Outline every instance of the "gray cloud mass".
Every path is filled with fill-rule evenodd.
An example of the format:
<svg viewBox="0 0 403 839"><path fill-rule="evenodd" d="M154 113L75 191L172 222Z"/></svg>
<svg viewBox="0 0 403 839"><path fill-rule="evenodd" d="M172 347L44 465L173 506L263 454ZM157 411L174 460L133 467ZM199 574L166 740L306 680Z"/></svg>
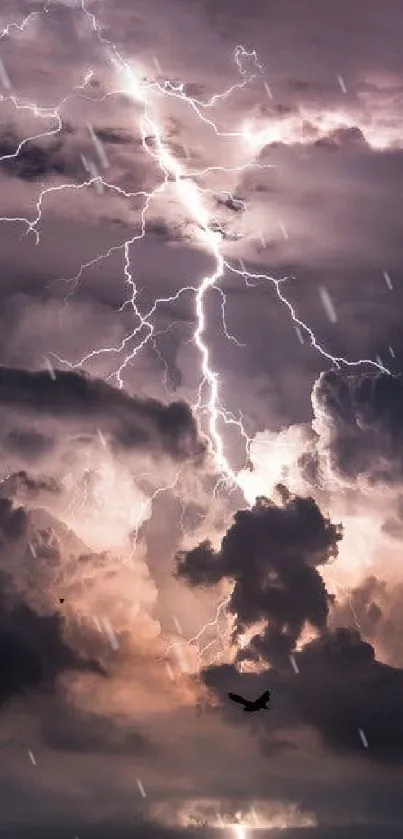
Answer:
<svg viewBox="0 0 403 839"><path fill-rule="evenodd" d="M235 0L3 0L0 11L0 745L1 834L8 837L146 837L251 836L254 827L272 839L396 839L402 834L403 646L401 544L403 534L402 247L401 229L403 64L401 2L285 0L280 4ZM251 697L268 688L273 692L271 712L246 716L226 698L229 690Z"/></svg>

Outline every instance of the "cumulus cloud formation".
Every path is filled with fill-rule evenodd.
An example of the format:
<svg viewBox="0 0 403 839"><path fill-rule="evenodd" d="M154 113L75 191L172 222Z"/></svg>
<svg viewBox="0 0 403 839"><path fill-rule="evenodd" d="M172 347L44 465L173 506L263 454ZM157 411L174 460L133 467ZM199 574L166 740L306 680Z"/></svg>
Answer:
<svg viewBox="0 0 403 839"><path fill-rule="evenodd" d="M133 700L143 682L142 673L148 656L161 656L163 646L159 643L160 625L153 615L157 593L138 550L129 568L116 553L85 553L85 545L62 524L41 509L27 510L7 496L0 499L0 708L10 738L24 739L25 720L32 719L43 748L74 755L136 755L148 760L154 753L153 738L143 731L143 720L137 724L132 712L139 699ZM153 673L148 660L149 690L160 690L165 674L160 667Z"/></svg>
<svg viewBox="0 0 403 839"><path fill-rule="evenodd" d="M349 484L363 478L370 484L381 484L400 485L403 477L402 459L403 447L402 429L403 425L403 389L400 379L381 373L373 374L341 375L335 372L321 374L315 385L312 396L314 414L313 429L319 433L319 452L327 460L331 470Z"/></svg>
<svg viewBox="0 0 403 839"><path fill-rule="evenodd" d="M87 376L73 372L59 371L53 381L46 371L33 372L24 370L9 369L2 367L0 371L0 406L17 411L23 410L26 417L37 416L56 418L59 422L83 430L95 427L110 435L116 446L127 450L146 447L158 454L164 453L180 461L188 457L202 457L206 447L200 437L197 425L189 406L183 402L175 402L167 406L153 399L144 400L130 396L124 391L116 389L101 380L92 380Z"/></svg>
<svg viewBox="0 0 403 839"><path fill-rule="evenodd" d="M277 490L279 503L260 498L251 510L238 511L217 552L207 541L177 557L177 574L195 586L211 586L226 578L235 582L228 608L235 617L235 638L239 641L246 637L236 657L242 673L244 662L260 661L260 675L240 675L234 665L209 667L203 673L206 684L225 700L226 691L235 689L256 695L269 684L278 696L280 716L275 725L280 728L279 752L293 747L288 735L281 743L281 731L297 731L300 724L317 730L326 746L341 752L359 752L362 748L360 729L369 742L368 757L380 762L399 765L403 756L403 716L400 710L403 686L403 670L377 660L373 646L362 638L356 627L351 627L352 614L365 637L375 639L392 651L402 629L395 610L395 639L393 635L393 608L387 606L386 585L369 578L364 587L353 590L348 600L329 595L320 572L321 567L336 557L343 530L326 519L313 499L294 497L280 485ZM263 738L264 748L269 754L276 742L273 729L265 720L264 726L257 729ZM316 630L317 638L309 641L301 635L306 627ZM292 653L296 664L292 668L288 658ZM246 632L260 624L256 634ZM340 628L332 629L335 620ZM386 626L390 634L386 641Z"/></svg>
<svg viewBox="0 0 403 839"><path fill-rule="evenodd" d="M403 646L402 635L403 625L402 616L403 594L403 586L400 580L396 585L391 581L386 581L371 575L363 579L360 584L351 589L348 600L340 599L332 614L332 623L342 626L354 627L358 624L361 632L372 644L376 644L383 661L398 667L402 667L403 661Z"/></svg>
<svg viewBox="0 0 403 839"><path fill-rule="evenodd" d="M291 669L264 670L258 675L242 676L243 688L255 696L269 683L278 697L277 719L267 727L267 723L258 726L255 731L261 739L263 751L268 754L281 753L293 748L298 740L300 726L306 726L319 733L323 744L337 753L363 755L369 760L385 765L400 765L403 757L403 716L401 710L403 683L403 670L376 661L373 646L362 640L357 630L341 628L333 632L327 630L321 638L311 641L295 654L297 674ZM212 666L204 671L203 676L209 689L218 695L226 707L226 691L240 684L240 676L232 666ZM232 714L232 720L245 725L245 716ZM368 744L364 752L360 729ZM277 729L277 745L274 725Z"/></svg>
<svg viewBox="0 0 403 839"><path fill-rule="evenodd" d="M47 176L71 176L77 172L77 165L74 167L68 163L62 150L62 144L59 140L51 146L45 148L34 142L24 144L19 155L15 157L15 152L21 140L13 135L12 130L0 137L0 157L4 157L3 171L9 178L19 178L28 182L42 179Z"/></svg>
<svg viewBox="0 0 403 839"><path fill-rule="evenodd" d="M401 540L403 535L401 341L402 236L399 228L402 162L402 104L401 0L389 0L387 13L373 0L360 4L285 0L269 8L259 0L142 0L117 2L4 0L0 14L0 604L1 820L8 835L44 835L177 837L178 832L251 833L253 826L327 839L370 822L377 837L402 820L400 767L403 761ZM245 715L225 701L229 689L251 697L268 688L272 691L272 710L266 715ZM382 360L391 377L359 359Z"/></svg>
<svg viewBox="0 0 403 839"><path fill-rule="evenodd" d="M45 691L54 688L59 675L67 671L84 671L102 673L101 667L94 661L87 661L83 658L68 645L63 637L62 620L59 615L39 615L18 598L10 585L10 581L2 575L0 601L1 620L0 625L0 643L2 652L0 658L0 702L3 707L12 699L35 689Z"/></svg>
<svg viewBox="0 0 403 839"><path fill-rule="evenodd" d="M217 553L207 541L187 553L179 554L177 575L186 579L193 585L211 585L226 577L234 581L235 585L228 608L236 617L236 636L240 635L254 624L265 620L266 625L262 635L258 634L250 641L249 649L255 655L274 662L291 653L305 625L309 624L319 630L326 626L329 600L324 584L317 568L337 555L338 543L342 536L341 529L324 517L314 500L294 497L283 487L279 487L280 504L261 497L252 509L240 511L235 515L235 521L224 537Z"/></svg>

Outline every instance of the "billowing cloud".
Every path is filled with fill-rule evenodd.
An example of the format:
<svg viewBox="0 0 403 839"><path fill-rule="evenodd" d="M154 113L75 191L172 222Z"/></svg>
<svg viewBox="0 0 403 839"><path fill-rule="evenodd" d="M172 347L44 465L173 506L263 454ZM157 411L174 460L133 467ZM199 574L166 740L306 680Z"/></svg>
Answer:
<svg viewBox="0 0 403 839"><path fill-rule="evenodd" d="M319 434L318 451L334 474L351 485L362 478L370 484L398 485L403 479L403 389L400 379L380 372L375 373L348 375L332 372L320 376L313 389L312 400L314 413L313 428Z"/></svg>
<svg viewBox="0 0 403 839"><path fill-rule="evenodd" d="M19 178L25 181L41 181L44 177L57 176L67 177L77 173L78 166L77 161L75 166L69 164L65 156L62 152L62 145L61 140L54 142L52 146L44 147L34 142L24 143L19 154L15 155L21 140L14 136L10 129L0 137L0 157L4 157L3 172L11 178Z"/></svg>
<svg viewBox="0 0 403 839"><path fill-rule="evenodd" d="M45 691L54 688L58 677L66 671L80 670L102 674L102 670L96 662L87 661L72 650L63 638L61 617L57 614L45 616L36 614L29 606L17 599L13 593L7 590L7 581L2 580L2 589L0 595L0 644L2 652L0 658L0 703L3 707L12 699L25 694L31 690Z"/></svg>
<svg viewBox="0 0 403 839"><path fill-rule="evenodd" d="M359 627L362 635L377 647L382 660L397 667L403 667L403 620L402 616L403 598L403 586L402 582L385 581L370 574L360 584L352 588L347 599L341 597L332 615L332 624L340 626Z"/></svg>
<svg viewBox="0 0 403 839"><path fill-rule="evenodd" d="M292 669L266 670L257 675L240 676L232 666L213 666L204 671L203 676L208 687L221 698L226 715L231 715L232 722L249 723L243 715L235 714L232 708L228 708L227 691L239 689L242 680L244 693L254 696L269 685L273 691L272 710L273 720L257 723L256 732L261 739L263 751L268 755L292 749L299 740L302 725L319 733L323 744L342 754L362 754L368 759L384 764L401 765L403 758L403 716L401 712L403 697L403 670L376 661L373 647L362 640L357 630L341 628L333 632L327 631L321 638L311 641L294 654L297 672Z"/></svg>
<svg viewBox="0 0 403 839"><path fill-rule="evenodd" d="M1 7L0 220L0 568L4 576L4 664L9 697L2 710L1 821L8 836L20 822L20 835L129 835L171 837L204 822L215 832L218 814L235 822L238 835L251 826L253 803L266 826L309 823L303 835L334 839L328 824L372 821L377 836L388 836L385 823L401 822L401 665L401 399L399 383L356 361L378 357L394 372L401 368L401 238L402 102L401 0L389 0L387 15L375 0L360 4L285 0L269 9L259 0L135 0L112 2L4 0ZM249 694L271 686L274 709L262 718L242 714L237 706L217 708L227 689ZM216 416L224 452L246 494L245 499L217 474L203 436ZM204 278L214 278L218 245L226 268L202 300L195 294ZM178 179L158 163L159 152L173 157L186 175ZM83 154L109 186L83 185L89 175ZM55 382L43 370L45 358L58 359ZM211 382L218 386L218 414L211 414ZM194 342L197 319L208 356ZM335 317L323 306L323 287L331 298ZM214 698L215 710L207 708L206 684ZM331 374L332 355L346 360ZM181 672L180 650L191 672ZM171 573L179 549L178 578Z"/></svg>
<svg viewBox="0 0 403 839"><path fill-rule="evenodd" d="M49 417L81 430L99 428L103 433L111 435L112 441L118 448L128 450L145 447L157 454L165 453L171 457L180 460L190 457L202 457L206 447L200 437L197 425L189 406L183 402L174 402L166 406L154 399L141 399L129 396L125 391L117 389L100 380L92 380L87 376L74 372L58 371L53 381L46 371L33 372L25 370L8 369L3 367L0 371L0 406L17 411L24 410L24 417Z"/></svg>
<svg viewBox="0 0 403 839"><path fill-rule="evenodd" d="M385 641L381 628L382 608L376 605L376 596L385 603L384 588L371 579L364 590L355 592L345 605L343 613L328 594L319 569L337 555L343 530L325 518L313 499L292 496L282 487L278 487L279 504L260 498L252 509L238 512L218 551L207 542L178 556L177 574L197 586L212 586L225 577L235 583L227 609L235 616L235 638L241 647L236 658L243 674L239 674L233 665L210 667L202 672L207 686L217 691L227 705L226 691L233 690L253 695L270 686L274 693L274 713L279 714L274 723L265 721L256 729L262 736L265 754L290 749L301 725L317 731L325 745L342 753L359 751L367 739L369 757L381 762L400 763L403 758L403 717L399 709L403 699L403 671L377 660L372 645L364 640L356 628L331 630L329 617L343 622L349 605L357 621L363 620L363 632ZM243 673L243 664L251 660L260 660L260 673L255 675ZM315 628L318 638L307 643L302 634L306 627ZM234 721L237 713L229 707L226 711ZM391 619L385 615L384 626L392 626ZM288 659L292 652L294 656L293 667Z"/></svg>
<svg viewBox="0 0 403 839"><path fill-rule="evenodd" d="M321 630L326 627L329 599L324 583L317 569L337 554L342 529L325 518L313 499L292 496L284 487L279 487L280 504L261 497L252 509L239 511L222 541L220 550L215 552L208 541L187 552L179 554L177 575L186 579L193 585L213 585L225 577L235 583L228 609L236 616L236 638L255 624L264 621L265 625L262 635L258 634L250 641L249 652L268 661L277 662L292 652L306 624Z"/></svg>

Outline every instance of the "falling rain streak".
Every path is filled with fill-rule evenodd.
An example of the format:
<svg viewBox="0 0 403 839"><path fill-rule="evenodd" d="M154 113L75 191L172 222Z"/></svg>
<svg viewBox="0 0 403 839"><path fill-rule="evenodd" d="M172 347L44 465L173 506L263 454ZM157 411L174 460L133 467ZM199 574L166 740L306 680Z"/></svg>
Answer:
<svg viewBox="0 0 403 839"><path fill-rule="evenodd" d="M10 90L11 88L11 82L2 60L0 58L0 81L2 85L5 89Z"/></svg>
<svg viewBox="0 0 403 839"><path fill-rule="evenodd" d="M173 649L177 658L179 666L183 673L189 673L189 668L188 663L185 656L182 644L173 645Z"/></svg>
<svg viewBox="0 0 403 839"><path fill-rule="evenodd" d="M87 125L88 129L96 152L103 168L108 168L110 164L108 159L104 148L102 143L91 125Z"/></svg>
<svg viewBox="0 0 403 839"><path fill-rule="evenodd" d="M324 309L329 320L333 323L337 322L337 315L333 303L327 290L323 286L319 286L319 293Z"/></svg>
<svg viewBox="0 0 403 839"><path fill-rule="evenodd" d="M88 160L88 169L90 176L93 181L93 185L98 194L103 194L104 190L104 186L99 174L96 164L93 160Z"/></svg>
<svg viewBox="0 0 403 839"><path fill-rule="evenodd" d="M294 655L290 655L289 658L294 671L297 675L299 673L299 669L295 659Z"/></svg>
<svg viewBox="0 0 403 839"><path fill-rule="evenodd" d="M56 375L52 366L49 360L50 359L45 359L45 364L47 369L49 373L50 378L54 381L56 380Z"/></svg>
<svg viewBox="0 0 403 839"><path fill-rule="evenodd" d="M117 650L119 649L119 644L117 640L116 636L110 624L108 619L104 617L100 620L103 627L106 636L109 642L112 649Z"/></svg>
<svg viewBox="0 0 403 839"><path fill-rule="evenodd" d="M368 748L368 742L366 736L364 732L360 727L358 730L358 731L362 742L364 747L367 748Z"/></svg>
<svg viewBox="0 0 403 839"><path fill-rule="evenodd" d="M167 661L166 663L166 669L170 679L173 681L174 681L174 674L170 665Z"/></svg>
<svg viewBox="0 0 403 839"><path fill-rule="evenodd" d="M101 634L102 634L102 628L100 622L96 616L93 616L93 620L98 632Z"/></svg>
<svg viewBox="0 0 403 839"><path fill-rule="evenodd" d="M338 74L337 78L341 89L344 94L347 94L347 88L344 80L342 76Z"/></svg>
<svg viewBox="0 0 403 839"><path fill-rule="evenodd" d="M269 99L273 99L273 95L270 87L266 81L264 83L264 87Z"/></svg>
<svg viewBox="0 0 403 839"><path fill-rule="evenodd" d="M178 617L174 616L173 619L175 626L178 632L178 634L183 635L183 631L178 619L176 618Z"/></svg>
<svg viewBox="0 0 403 839"><path fill-rule="evenodd" d="M162 75L162 72L161 67L157 58L154 55L153 60L154 64L159 74Z"/></svg>
<svg viewBox="0 0 403 839"><path fill-rule="evenodd" d="M107 448L107 443L105 438L103 434L99 428L97 430L97 434L100 441L103 447Z"/></svg>
<svg viewBox="0 0 403 839"><path fill-rule="evenodd" d="M144 799L146 797L146 793L143 785L140 779L137 779L137 784L141 795Z"/></svg>

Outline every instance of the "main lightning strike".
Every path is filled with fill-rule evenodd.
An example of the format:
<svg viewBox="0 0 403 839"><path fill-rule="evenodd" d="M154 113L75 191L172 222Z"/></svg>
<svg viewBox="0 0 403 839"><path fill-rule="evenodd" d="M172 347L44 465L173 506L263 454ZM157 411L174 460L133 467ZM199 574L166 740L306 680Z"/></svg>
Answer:
<svg viewBox="0 0 403 839"><path fill-rule="evenodd" d="M262 73L264 68L259 64L255 51L249 52L240 44L235 51L235 61L243 80L220 94L215 94L206 103L186 95L184 84L174 85L170 81L149 83L145 88L143 80L137 79L132 69L121 55L115 44L104 37L100 26L94 14L88 10L83 0L81 8L91 21L91 25L99 40L112 52L114 64L121 68L127 80L127 89L143 107L143 118L141 126L142 142L145 152L156 160L164 176L163 182L150 196L143 214L140 238L145 235L145 213L157 191L162 191L170 179L174 180L180 200L197 225L196 236L212 256L215 263L215 271L203 278L195 293L195 304L197 324L193 339L200 353L202 377L194 410L199 413L202 403L202 390L206 384L210 394L206 405L209 415L209 434L213 447L217 467L230 484L237 484L237 477L225 456L223 440L218 427L220 418L225 424L229 422L237 425L245 439L249 440L241 421L228 420L228 414L220 407L219 390L219 375L211 368L209 349L203 338L206 326L205 301L208 291L217 287L226 269L249 281L254 280L270 282L274 285L278 298L288 309L295 324L307 333L314 348L324 357L338 367L343 363L349 366L368 364L388 372L383 366L369 359L350 362L342 357L334 357L319 344L313 332L297 315L292 305L281 291L280 285L283 281L264 274L255 275L245 270L241 272L224 260L220 247L223 238L221 233L210 229L212 219L202 200L203 189L188 178L202 174L200 172L188 173L163 144L162 129L155 118L150 115L147 93L154 90L161 95L172 96L185 102L218 136L244 139L245 133L241 131L222 131L202 111L212 107L221 99L227 98L235 89L243 87L254 79L256 74L248 74L241 61L246 58L252 59L257 70ZM102 352L120 352L125 349L126 343L136 337L139 330L146 325L149 333L125 358L116 375L119 386L123 386L121 375L127 365L154 334L150 320L158 305L176 300L182 292L195 292L191 286L182 289L173 297L156 300L149 312L145 316L141 316L137 307L133 310L140 321L140 326L124 339L120 347L92 351L73 367L82 366L86 361ZM130 274L128 247L133 243L132 239L125 243L125 274L127 283L132 287L132 307L137 291ZM150 148L147 142L148 133L154 137L155 149ZM234 170L226 167L214 167L218 171L227 173ZM241 172L250 167L249 163L236 168ZM203 173L212 172L212 167L207 167ZM260 168L270 167L255 164Z"/></svg>
<svg viewBox="0 0 403 839"><path fill-rule="evenodd" d="M241 421L234 421L221 406L219 395L219 374L211 368L209 349L203 338L206 326L205 299L211 289L218 289L226 269L241 277L249 284L251 280L270 282L274 287L278 298L287 308L296 326L308 335L312 346L325 358L337 367L368 364L389 373L383 365L369 359L354 361L332 355L321 346L309 326L299 319L294 308L280 288L283 282L265 274L252 274L242 267L241 271L225 261L221 251L222 233L211 229L212 218L203 202L203 189L190 179L203 173L197 172L189 173L164 145L162 128L149 111L149 91L182 100L194 111L199 119L210 127L218 136L245 139L245 131L221 131L205 113L236 90L244 87L256 78L256 73L248 73L243 63L247 59L252 61L257 72L264 73L255 51L248 52L241 44L235 48L235 61L242 80L223 92L214 95L206 102L187 95L184 84L175 85L169 81L145 83L143 79L139 79L112 41L104 37L101 26L96 17L86 6L86 0L81 0L81 7L99 41L108 50L111 61L125 79L124 87L142 107L141 134L144 151L156 160L163 175L163 181L150 193L130 193L113 184L109 184L99 175L79 184L63 184L42 190L37 203L37 215L34 220L1 218L1 221L23 221L27 226L27 233L34 233L39 243L38 227L42 214L42 202L45 195L65 189L80 189L97 183L128 198L144 196L145 202L141 215L141 231L122 245L112 246L106 253L96 257L81 267L76 277L64 281L73 283L72 294L86 268L108 257L117 250L124 249L124 272L126 283L131 289L131 297L122 305L120 312L130 304L138 324L132 333L124 338L119 347L94 350L74 365L53 354L58 360L71 368L80 367L93 357L102 353L124 353L128 343L134 341L142 330L146 329L146 334L125 357L115 375L119 387L123 387L122 374L125 368L154 335L154 329L151 319L159 305L176 301L183 292L194 293L197 325L193 337L201 358L201 370L202 376L194 409L197 414L201 410L203 387L207 387L209 395L205 408L209 415L208 427L217 467L230 484L237 484L237 477L225 456L223 439L219 429L219 421L236 424L245 438L249 440ZM174 181L179 199L196 224L196 237L213 258L216 267L211 274L203 278L196 290L193 286L180 289L175 295L155 301L148 313L142 315L136 304L137 290L130 268L130 246L146 235L146 214L154 197L164 191L169 181ZM35 139L59 133L62 127L60 109L74 94L66 97L54 109L41 109L36 105L20 103L15 96L3 97L1 101L11 100L16 108L29 108L37 117L56 117L58 124L55 129L24 139L13 154L3 156L0 161L18 157L23 145ZM8 35L12 25L24 30L32 18L32 13L20 24L9 24L0 36ZM235 169L223 167L206 167L204 173L214 170L227 173ZM224 331L227 336L236 341L227 331L224 318L225 294L219 289L223 297L222 308ZM93 75L90 69L83 83L75 92L85 87ZM154 138L156 147L150 149L146 136L151 133ZM235 168L241 172L250 167L250 162ZM256 164L260 169L269 167Z"/></svg>
<svg viewBox="0 0 403 839"><path fill-rule="evenodd" d="M91 359L105 353L126 355L114 375L119 387L123 387L122 373L147 343L155 340L156 333L152 319L159 306L177 301L182 294L191 293L195 300L196 324L193 339L201 357L201 379L194 409L197 414L207 412L209 434L217 467L226 486L239 486L238 478L228 462L219 423L236 425L245 441L247 454L251 442L244 428L242 417L238 420L221 407L219 374L211 367L209 348L204 338L206 327L205 301L209 292L214 289L220 294L223 327L226 337L241 346L234 336L228 334L225 319L225 295L220 286L226 270L240 277L248 287L262 282L271 284L282 305L286 307L296 328L307 335L313 348L334 365L352 367L367 364L389 373L383 365L369 359L353 361L330 354L318 341L312 329L299 318L293 306L281 289L286 279L276 279L269 275L249 273L243 264L240 270L225 260L222 251L223 233L211 229L214 218L208 210L203 197L214 192L198 185L194 179L213 172L242 173L252 167L267 169L272 167L252 161L233 167L211 166L199 171L187 171L184 166L165 146L162 127L151 110L151 96L174 98L189 107L201 122L217 136L248 141L248 131L222 131L208 114L218 103L254 80L263 70L254 51L249 52L241 45L235 49L235 60L241 79L224 92L216 94L204 102L188 95L184 84L176 85L167 80L147 82L136 75L113 42L104 37L101 26L93 12L88 9L85 0L81 0L81 9L122 80L122 89L110 91L107 96L125 92L141 105L142 113L140 127L143 150L157 162L162 175L161 182L149 193L143 191L131 193L97 175L77 184L62 184L41 190L36 206L37 214L33 220L22 218L4 218L0 221L25 223L27 234L34 233L38 245L43 200L47 195L67 189L78 190L98 184L127 198L143 198L140 231L122 244L116 245L82 265L75 277L54 281L71 285L69 296L73 294L85 270L121 250L124 255L124 278L130 294L120 309L131 308L135 323L132 332L124 338L118 347L107 347L93 350L78 362L72 363L52 354L61 363L72 369L81 367ZM186 286L170 297L156 299L148 312L142 314L136 301L138 293L131 269L130 247L146 235L147 212L156 196L162 194L170 183L174 183L180 202L195 224L195 238L212 257L214 268L197 286ZM15 96L0 96L0 102L11 101L16 109L27 108L38 118L54 118L57 123L56 128L22 140L15 152L0 158L0 162L17 158L26 143L42 138L53 136L61 131L63 125L60 110L73 95L80 95L93 76L90 69L82 84L54 108L41 108L35 104L22 102ZM9 35L13 26L23 31L32 19L41 15L37 12L27 16L21 24L9 24L0 34L0 39ZM255 72L250 73L243 67L246 60L252 61ZM219 604L213 625L217 624L219 616L227 601ZM186 643L198 643L206 626L195 637ZM146 140L150 134L154 138L153 148ZM49 3L41 11L49 12ZM207 390L207 398L203 402L203 392Z"/></svg>

